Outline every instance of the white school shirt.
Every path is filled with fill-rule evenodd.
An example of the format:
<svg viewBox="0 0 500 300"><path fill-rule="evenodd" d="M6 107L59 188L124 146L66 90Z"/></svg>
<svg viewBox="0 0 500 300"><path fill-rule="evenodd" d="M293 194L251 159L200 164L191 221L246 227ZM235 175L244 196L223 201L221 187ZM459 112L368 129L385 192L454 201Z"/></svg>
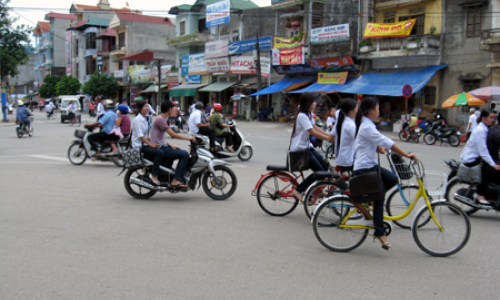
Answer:
<svg viewBox="0 0 500 300"><path fill-rule="evenodd" d="M141 147L143 143L140 137L143 137L148 138L148 134L149 128L148 121L140 114L138 114L134 119L132 123L132 140L131 142L132 148L139 148Z"/></svg>
<svg viewBox="0 0 500 300"><path fill-rule="evenodd" d="M201 123L201 112L199 109L193 108L188 121L189 132L195 134L199 133L199 127L196 125Z"/></svg>
<svg viewBox="0 0 500 300"><path fill-rule="evenodd" d="M309 129L313 128L314 120L312 117L302 112L300 112L297 116L295 127L295 134L291 137L290 151L297 151L304 150L310 148L310 136Z"/></svg>
<svg viewBox="0 0 500 300"><path fill-rule="evenodd" d="M474 113L470 115L468 121L468 128L470 124L470 128L469 130L470 132L474 131L474 130L477 126L478 125L477 121L477 117Z"/></svg>
<svg viewBox="0 0 500 300"><path fill-rule="evenodd" d="M97 115L99 116L104 114L105 112L104 105L103 107L102 102L99 102L97 106Z"/></svg>
<svg viewBox="0 0 500 300"><path fill-rule="evenodd" d="M379 132L376 128L375 124L368 118L363 116L356 140L355 147L355 151L354 170L366 169L371 168L378 165L377 154L376 150L379 145L388 149L389 149L393 146L394 142L390 139Z"/></svg>
<svg viewBox="0 0 500 300"><path fill-rule="evenodd" d="M463 150L460 158L462 163L471 163L480 157L487 163L491 166L496 165L489 153L487 146L487 142L488 128L484 123L480 122L474 130L471 135Z"/></svg>
<svg viewBox="0 0 500 300"><path fill-rule="evenodd" d="M346 115L342 124L341 133L341 138L340 142L336 137L336 145L339 145L335 160L336 164L343 167L350 167L353 165L354 159L355 146L356 138L356 126L355 121L351 118ZM334 133L336 136L337 124L334 128L335 132Z"/></svg>

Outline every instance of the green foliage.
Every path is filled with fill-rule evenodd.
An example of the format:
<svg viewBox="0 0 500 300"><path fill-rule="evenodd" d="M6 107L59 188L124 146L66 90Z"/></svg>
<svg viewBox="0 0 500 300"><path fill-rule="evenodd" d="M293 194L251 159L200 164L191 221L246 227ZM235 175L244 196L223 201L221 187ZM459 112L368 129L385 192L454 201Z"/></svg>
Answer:
<svg viewBox="0 0 500 300"><path fill-rule="evenodd" d="M367 46L371 46L372 44L372 43L371 39L364 39L359 43L359 47Z"/></svg>
<svg viewBox="0 0 500 300"><path fill-rule="evenodd" d="M75 95L79 93L81 85L77 78L75 78L70 75L71 76L63 76L60 80L56 85L56 91L57 95Z"/></svg>
<svg viewBox="0 0 500 300"><path fill-rule="evenodd" d="M57 92L56 87L60 80L60 78L56 76L52 76L48 75L50 76L45 77L44 81L42 85L39 90L39 93L40 97L45 98L51 98L51 97L59 95Z"/></svg>
<svg viewBox="0 0 500 300"><path fill-rule="evenodd" d="M1 67L0 80L9 75L14 76L19 73L17 67L27 62L28 58L27 50L29 49L29 35L31 32L31 28L24 25L13 27L13 23L19 18L11 18L9 15L10 8L7 6L11 0L6 0L4 1L0 1L0 65Z"/></svg>
<svg viewBox="0 0 500 300"><path fill-rule="evenodd" d="M82 86L82 90L84 94L88 94L93 97L97 96L101 96L104 98L114 98L119 90L119 86L117 82L112 75L109 76L104 74L100 74L96 71L87 82Z"/></svg>

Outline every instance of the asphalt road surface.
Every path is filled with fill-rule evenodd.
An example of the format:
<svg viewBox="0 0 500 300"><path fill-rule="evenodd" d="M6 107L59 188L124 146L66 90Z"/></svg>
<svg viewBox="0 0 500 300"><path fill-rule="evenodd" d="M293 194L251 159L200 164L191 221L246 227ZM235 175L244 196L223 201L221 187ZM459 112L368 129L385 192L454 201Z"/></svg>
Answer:
<svg viewBox="0 0 500 300"><path fill-rule="evenodd" d="M200 190L180 194L159 193L148 200L138 200L129 196L125 190L120 169L109 163L87 162L81 166L70 165L66 154L76 127L45 118L44 114L36 112L33 137L17 138L13 124L0 124L0 299L498 299L500 271L498 228L500 220L497 213L481 211L471 217L472 235L466 247L456 255L445 258L431 257L420 250L412 239L410 231L396 227L389 238L392 248L387 252L369 238L358 248L348 253L335 253L321 246L315 237L308 219L300 206L287 217L272 217L261 210L251 192L267 164L284 164L292 127L275 123L241 122L239 126L255 149L251 161L241 162L236 158L228 159L238 177L238 189L232 197L224 201L213 201ZM448 171L442 159L459 158L462 147L439 146L405 143L397 141L399 146L418 155L428 170ZM187 141L170 140L175 144L187 148ZM95 121L84 115L83 122Z"/></svg>

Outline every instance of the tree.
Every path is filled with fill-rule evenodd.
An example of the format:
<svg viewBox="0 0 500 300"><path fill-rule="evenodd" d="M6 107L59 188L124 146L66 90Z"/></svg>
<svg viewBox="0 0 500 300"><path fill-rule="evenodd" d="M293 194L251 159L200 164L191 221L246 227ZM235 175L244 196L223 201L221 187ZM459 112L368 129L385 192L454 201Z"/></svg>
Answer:
<svg viewBox="0 0 500 300"><path fill-rule="evenodd" d="M56 87L60 80L60 78L56 76L52 76L50 75L46 77L45 76L44 82L41 87L40 86L39 93L40 97L45 98L51 98L51 97L59 95L57 92Z"/></svg>
<svg viewBox="0 0 500 300"><path fill-rule="evenodd" d="M27 62L28 58L27 50L29 49L29 35L31 32L31 28L24 25L17 25L14 29L12 24L18 20L18 18L11 18L9 15L10 8L7 6L11 0L6 0L4 1L0 1L0 77L0 81L5 77L9 75L14 76L19 73L17 67Z"/></svg>
<svg viewBox="0 0 500 300"><path fill-rule="evenodd" d="M60 80L56 85L56 91L57 95L75 95L79 93L81 85L77 78L71 76L71 75L69 76L63 76Z"/></svg>
<svg viewBox="0 0 500 300"><path fill-rule="evenodd" d="M119 86L117 82L112 75L109 76L104 74L100 74L95 72L91 77L82 87L83 93L91 95L92 97L101 96L105 98L114 98L119 90Z"/></svg>

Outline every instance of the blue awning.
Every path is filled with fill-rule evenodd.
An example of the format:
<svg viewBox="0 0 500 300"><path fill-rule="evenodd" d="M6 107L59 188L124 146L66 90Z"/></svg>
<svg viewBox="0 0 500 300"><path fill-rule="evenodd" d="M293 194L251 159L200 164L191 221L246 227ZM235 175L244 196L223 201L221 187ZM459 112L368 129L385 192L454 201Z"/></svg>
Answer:
<svg viewBox="0 0 500 300"><path fill-rule="evenodd" d="M288 92L289 93L307 93L326 94L331 93L340 92L340 90L348 85L354 81L358 79L354 77L348 77L346 83L344 84L320 84L316 82L305 88Z"/></svg>
<svg viewBox="0 0 500 300"><path fill-rule="evenodd" d="M255 96L260 95L271 94L280 92L284 92L296 89L308 84L316 79L315 77L286 77L278 82L255 93L248 96Z"/></svg>
<svg viewBox="0 0 500 300"><path fill-rule="evenodd" d="M446 67L446 65L438 65L436 66L418 67L394 69L385 69L378 71L372 70L362 75L355 81L341 89L342 93L369 95L394 96L403 96L402 90L404 86L408 84L411 85L414 94L423 88L427 84L437 71Z"/></svg>

